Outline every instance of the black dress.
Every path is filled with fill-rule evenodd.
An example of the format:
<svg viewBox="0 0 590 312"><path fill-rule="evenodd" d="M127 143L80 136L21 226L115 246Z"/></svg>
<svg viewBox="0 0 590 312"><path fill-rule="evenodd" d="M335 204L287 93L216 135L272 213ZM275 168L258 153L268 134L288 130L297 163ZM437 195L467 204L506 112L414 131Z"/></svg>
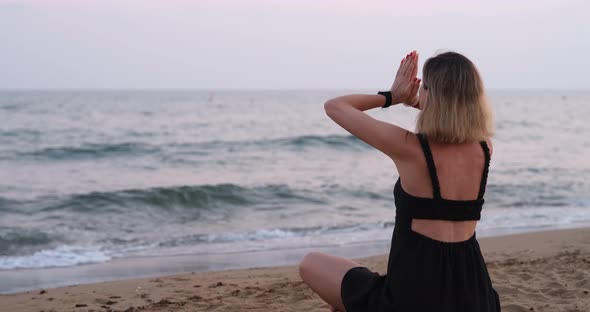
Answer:
<svg viewBox="0 0 590 312"><path fill-rule="evenodd" d="M477 200L448 200L441 197L439 184L431 151L425 136L418 134L432 180L434 198L415 197L405 192L399 179L395 185L394 192L396 211L395 223L388 262L387 275L380 275L364 267L355 267L346 272L341 283L341 297L347 312L495 312L500 311L499 297L492 285L475 233L468 240L459 242L443 242L435 240L411 230L411 222L413 218L424 219L462 221L469 220L479 220L482 207L490 159L489 149L485 141L481 142L486 161Z"/></svg>

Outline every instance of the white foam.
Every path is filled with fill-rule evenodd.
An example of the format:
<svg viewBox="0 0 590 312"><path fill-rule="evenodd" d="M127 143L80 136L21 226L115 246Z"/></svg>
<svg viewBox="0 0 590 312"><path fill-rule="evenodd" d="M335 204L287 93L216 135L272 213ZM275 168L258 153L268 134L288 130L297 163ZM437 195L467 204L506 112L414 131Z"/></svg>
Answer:
<svg viewBox="0 0 590 312"><path fill-rule="evenodd" d="M303 235L305 233L297 233L292 231L279 229L261 229L253 232L241 233L234 233L214 234L208 235L207 240L209 243L224 242L256 241L276 239L295 237Z"/></svg>
<svg viewBox="0 0 590 312"><path fill-rule="evenodd" d="M364 231L375 229L381 229L385 227L384 223L376 223L374 224L357 224L351 225L314 227L306 229L304 228L295 230L275 228L267 229L261 229L250 232L233 232L218 234L213 234L207 235L206 240L209 243L228 243L248 241L260 241L295 238L307 236L313 236L331 234Z"/></svg>
<svg viewBox="0 0 590 312"><path fill-rule="evenodd" d="M102 262L110 260L111 258L96 248L88 247L62 245L53 249L39 251L27 256L18 256L0 257L0 270L32 268L61 267Z"/></svg>

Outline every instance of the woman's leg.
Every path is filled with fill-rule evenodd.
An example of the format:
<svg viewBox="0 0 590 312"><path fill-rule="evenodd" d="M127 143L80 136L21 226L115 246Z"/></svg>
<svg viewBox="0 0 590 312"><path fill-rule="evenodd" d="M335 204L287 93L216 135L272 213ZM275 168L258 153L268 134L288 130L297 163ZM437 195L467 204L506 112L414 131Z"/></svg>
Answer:
<svg viewBox="0 0 590 312"><path fill-rule="evenodd" d="M358 264L345 258L330 255L318 252L312 252L305 255L299 266L300 275L303 281L317 294L337 311L345 312L341 297L341 282L346 272L351 268L361 266Z"/></svg>

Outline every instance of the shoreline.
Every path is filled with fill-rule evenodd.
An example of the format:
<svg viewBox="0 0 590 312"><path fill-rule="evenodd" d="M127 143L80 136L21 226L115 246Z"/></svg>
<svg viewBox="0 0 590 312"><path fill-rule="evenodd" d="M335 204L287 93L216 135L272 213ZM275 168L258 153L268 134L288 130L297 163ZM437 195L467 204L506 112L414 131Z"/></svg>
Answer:
<svg viewBox="0 0 590 312"><path fill-rule="evenodd" d="M214 311L239 310L264 311L326 311L327 305L304 284L300 280L295 265L284 265L242 269L235 269L172 275L162 272L159 277L139 278L39 290L35 290L0 296L1 305L9 311L19 312L30 311L137 311L168 311L173 308L194 311ZM574 229L566 229L478 238L494 286L500 295L503 311L549 311L590 311L590 227ZM383 274L387 264L387 254L354 259L359 263Z"/></svg>
<svg viewBox="0 0 590 312"><path fill-rule="evenodd" d="M196 254L192 253L172 255L152 256L136 256L112 259L106 262L92 263L72 266L37 268L23 268L8 270L0 270L0 294L11 294L44 288L53 288L113 281L144 278L191 273L212 272L217 271L296 265L308 251L318 251L352 259L383 255L388 254L391 240L387 240L365 241L339 245L335 244L309 247L297 247L265 250L229 252L205 254ZM489 231L479 229L475 232L478 240L527 233L537 233L557 230L590 228L590 224L579 224L580 227L565 226L555 227L520 228Z"/></svg>
<svg viewBox="0 0 590 312"><path fill-rule="evenodd" d="M198 255L193 254L162 256L145 256L114 259L107 262L66 267L5 270L0 272L0 295L7 295L44 288L53 288L107 282L114 282L127 279L137 279L162 276L195 273L219 272L230 270L244 270L265 267L273 267L293 265L299 262L305 253L317 250L345 257L349 257L360 250L368 256L381 255L389 251L390 241L378 241L367 243L360 243L338 246L309 247L248 252L226 253Z"/></svg>

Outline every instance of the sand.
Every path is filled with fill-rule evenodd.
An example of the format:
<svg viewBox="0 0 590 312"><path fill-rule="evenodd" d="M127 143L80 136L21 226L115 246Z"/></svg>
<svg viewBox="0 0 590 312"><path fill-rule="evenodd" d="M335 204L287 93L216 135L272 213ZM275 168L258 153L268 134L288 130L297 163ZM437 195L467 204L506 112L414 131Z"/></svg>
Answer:
<svg viewBox="0 0 590 312"><path fill-rule="evenodd" d="M295 266L276 267L197 273L101 283L31 291L8 295L0 295L0 311L14 312L29 311L129 311L329 311L328 306L301 281ZM500 296L503 311L572 311L590 312L590 228L550 231L479 239L493 283ZM386 270L387 255L356 259L361 264L382 273Z"/></svg>

